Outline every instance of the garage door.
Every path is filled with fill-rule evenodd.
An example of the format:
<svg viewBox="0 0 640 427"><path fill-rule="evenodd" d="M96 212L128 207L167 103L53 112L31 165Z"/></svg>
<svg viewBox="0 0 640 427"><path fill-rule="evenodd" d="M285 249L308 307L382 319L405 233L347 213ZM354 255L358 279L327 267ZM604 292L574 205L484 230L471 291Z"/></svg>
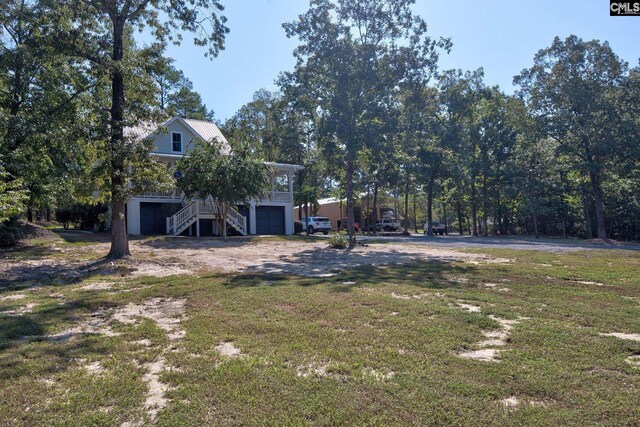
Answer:
<svg viewBox="0 0 640 427"><path fill-rule="evenodd" d="M180 208L179 204L146 203L145 203L140 203L140 231L142 235L166 234L166 218L171 215Z"/></svg>
<svg viewBox="0 0 640 427"><path fill-rule="evenodd" d="M280 235L285 234L285 211L283 206L260 206L256 208L256 233L260 235Z"/></svg>

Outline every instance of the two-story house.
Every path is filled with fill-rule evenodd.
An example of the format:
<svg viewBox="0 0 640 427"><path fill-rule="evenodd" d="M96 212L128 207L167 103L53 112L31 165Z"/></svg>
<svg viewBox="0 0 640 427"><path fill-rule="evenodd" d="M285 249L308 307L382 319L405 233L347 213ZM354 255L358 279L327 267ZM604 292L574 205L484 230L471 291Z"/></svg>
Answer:
<svg viewBox="0 0 640 427"><path fill-rule="evenodd" d="M126 211L127 233L133 235L172 234L172 235L187 234L197 236L219 235L217 228L219 211L214 201L192 200L188 199L178 190L165 192L157 191L134 196L127 204ZM242 235L253 234L263 235L286 234L294 234L293 201L293 174L303 166L275 163L267 163L273 172L272 178L273 188L264 198L253 200L247 205L238 205L229 211L226 221L229 228ZM197 140L229 147L229 143L214 122L175 117L155 129L140 127L127 129L128 134L135 137L153 139L154 145L151 155L171 165L194 149Z"/></svg>

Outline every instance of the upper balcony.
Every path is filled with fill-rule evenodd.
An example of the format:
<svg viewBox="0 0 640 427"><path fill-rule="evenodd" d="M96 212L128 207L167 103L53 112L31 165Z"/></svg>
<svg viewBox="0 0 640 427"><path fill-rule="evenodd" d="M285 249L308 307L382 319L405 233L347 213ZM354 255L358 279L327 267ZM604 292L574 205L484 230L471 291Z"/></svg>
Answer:
<svg viewBox="0 0 640 427"><path fill-rule="evenodd" d="M146 192L138 196L140 198L161 200L165 200L169 202L180 202L185 198L182 192L177 189L173 191L162 191ZM293 203L293 192L277 191L272 191L258 201L259 203L276 202Z"/></svg>
<svg viewBox="0 0 640 427"><path fill-rule="evenodd" d="M302 166L286 164L264 162L271 168L271 173L272 191L257 201L259 203L266 203L273 202L293 204L293 176L295 172L303 168ZM138 197L147 199L164 200L168 202L174 203L183 201L184 197L183 193L177 189L170 191L153 191L144 193Z"/></svg>

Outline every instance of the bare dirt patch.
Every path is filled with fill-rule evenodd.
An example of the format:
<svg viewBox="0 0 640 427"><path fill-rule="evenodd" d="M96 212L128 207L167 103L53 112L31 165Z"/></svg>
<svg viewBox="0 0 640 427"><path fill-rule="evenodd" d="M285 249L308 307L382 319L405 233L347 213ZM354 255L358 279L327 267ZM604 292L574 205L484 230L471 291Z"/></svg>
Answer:
<svg viewBox="0 0 640 427"><path fill-rule="evenodd" d="M88 284L81 287L78 289L85 291L100 291L112 289L112 287L116 284L112 282L94 282L89 284Z"/></svg>
<svg viewBox="0 0 640 427"><path fill-rule="evenodd" d="M480 313L481 311L481 307L471 304L460 301L457 302L458 306L463 309L469 312L474 313Z"/></svg>
<svg viewBox="0 0 640 427"><path fill-rule="evenodd" d="M116 311L112 318L120 322L128 324L135 323L138 318L147 318L155 321L158 326L166 332L169 339L174 340L185 337L185 331L179 328L179 324L184 314L186 305L186 300L182 299L158 298L151 298L139 303L130 303Z"/></svg>
<svg viewBox="0 0 640 427"><path fill-rule="evenodd" d="M370 377L377 381L387 381L393 379L395 376L395 372L391 371L384 372L379 370L372 369L368 370L366 368L363 372L364 376Z"/></svg>
<svg viewBox="0 0 640 427"><path fill-rule="evenodd" d="M159 374L167 369L166 360L161 356L153 362L144 365L146 372L141 379L147 384L148 388L147 396L144 405L150 415L151 419L155 419L159 410L167 406L168 400L165 396L165 392L169 390L169 386L161 381Z"/></svg>
<svg viewBox="0 0 640 427"><path fill-rule="evenodd" d="M9 295L2 298L2 301L13 301L22 299L26 298L26 295L24 294L12 294L14 295Z"/></svg>
<svg viewBox="0 0 640 427"><path fill-rule="evenodd" d="M545 407L549 405L549 403L544 401L527 399L521 398L514 396L510 396L510 397L500 400L500 404L506 408L511 410L515 409L520 406L525 405L536 407Z"/></svg>
<svg viewBox="0 0 640 427"><path fill-rule="evenodd" d="M232 342L224 342L219 344L215 347L218 352L222 355L229 358L237 358L243 355L240 349L235 346Z"/></svg>
<svg viewBox="0 0 640 427"><path fill-rule="evenodd" d="M5 315L12 316L21 316L25 314L33 312L34 308L39 304L33 303L27 303L26 305L16 308L18 309L13 310L9 310L1 312L0 313Z"/></svg>
<svg viewBox="0 0 640 427"><path fill-rule="evenodd" d="M488 317L500 324L500 329L482 332L486 339L476 344L479 349L471 351L462 352L458 353L458 356L463 358L491 362L499 362L498 356L503 351L502 347L506 346L510 333L514 326L519 323L519 320L508 320L491 315ZM520 320L526 320L526 318L520 318Z"/></svg>
<svg viewBox="0 0 640 427"><path fill-rule="evenodd" d="M84 366L84 370L85 369L91 374L99 374L103 372L104 372L104 368L99 361L98 361L91 363Z"/></svg>
<svg viewBox="0 0 640 427"><path fill-rule="evenodd" d="M302 378L323 378L330 377L337 378L341 376L331 370L332 366L331 362L322 362L315 360L311 360L309 363L302 365L296 367L296 376Z"/></svg>
<svg viewBox="0 0 640 427"><path fill-rule="evenodd" d="M629 357L625 359L625 361L633 366L640 368L640 355L635 355L633 356L629 356Z"/></svg>
<svg viewBox="0 0 640 427"><path fill-rule="evenodd" d="M97 334L109 336L117 336L121 334L113 331L110 326L109 311L107 310L98 310L87 317L80 320L72 327L61 332L43 337L55 341L65 341L76 338L77 336L87 334Z"/></svg>
<svg viewBox="0 0 640 427"><path fill-rule="evenodd" d="M640 342L640 334L620 333L615 332L613 333L602 333L599 335L604 336L615 337L621 339L627 340L636 341Z"/></svg>
<svg viewBox="0 0 640 427"><path fill-rule="evenodd" d="M284 241L266 238L241 239L225 241L221 240L173 239L168 238L136 243L142 250L153 250L155 262L169 256L174 262L179 260L187 270L194 271L205 269L227 272L255 272L271 274L296 274L317 277L330 277L336 271L348 269L363 265L380 266L405 263L413 261L436 261L447 262L473 260L479 263L508 262L510 260L494 258L481 254L464 253L453 250L431 248L407 243L385 244L372 243L365 246L358 246L351 250L338 250L329 248L324 240L310 241L306 240L294 241Z"/></svg>
<svg viewBox="0 0 640 427"><path fill-rule="evenodd" d="M508 259L491 257L483 254L460 252L454 249L431 247L410 242L383 243L372 243L349 250L330 249L324 239L290 240L257 237L220 239L168 237L149 240L133 240L130 244L135 259L112 262L100 257L108 253L109 243L102 241L89 241L84 245L66 247L63 254L50 246L34 255L23 258L16 256L4 259L0 266L0 282L27 284L34 286L52 281L67 283L78 283L89 277L97 275L123 277L186 275L198 274L203 271L236 272L303 275L313 277L331 277L338 271L365 265L381 267L417 261L451 262L460 261L476 264L495 263L507 263ZM84 290L101 290L97 284L86 284Z"/></svg>

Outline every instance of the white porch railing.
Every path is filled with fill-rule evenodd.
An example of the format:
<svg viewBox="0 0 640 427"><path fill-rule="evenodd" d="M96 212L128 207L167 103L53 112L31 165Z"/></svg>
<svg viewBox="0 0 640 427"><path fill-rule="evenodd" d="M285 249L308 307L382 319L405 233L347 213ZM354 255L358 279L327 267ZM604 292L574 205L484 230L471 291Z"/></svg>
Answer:
<svg viewBox="0 0 640 427"><path fill-rule="evenodd" d="M183 194L180 190L176 189L172 191L162 191L146 192L137 197L145 198L158 199L183 199ZM277 191L272 191L260 199L261 201L268 202L276 202L293 203L293 194L289 192Z"/></svg>
<svg viewBox="0 0 640 427"><path fill-rule="evenodd" d="M271 191L267 196L262 198L263 201L284 202L287 203L292 203L293 201L293 194L289 192Z"/></svg>
<svg viewBox="0 0 640 427"><path fill-rule="evenodd" d="M182 193L179 189L175 189L171 191L159 191L147 192L143 193L140 197L147 198L168 199L166 198L177 199L182 198Z"/></svg>

